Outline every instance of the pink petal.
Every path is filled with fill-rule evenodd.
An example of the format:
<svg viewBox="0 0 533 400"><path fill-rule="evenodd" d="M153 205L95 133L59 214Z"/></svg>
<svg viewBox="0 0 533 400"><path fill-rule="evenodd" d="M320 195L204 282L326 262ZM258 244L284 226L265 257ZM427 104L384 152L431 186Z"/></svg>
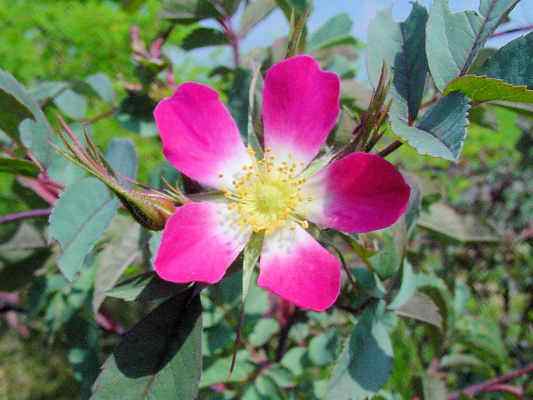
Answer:
<svg viewBox="0 0 533 400"><path fill-rule="evenodd" d="M334 73L321 70L318 62L309 56L295 56L272 66L266 73L263 103L263 118L264 124L265 146L271 148L276 158L286 162L291 154L295 162L306 165L316 156L336 122L340 108L340 82L338 76Z"/></svg>
<svg viewBox="0 0 533 400"><path fill-rule="evenodd" d="M303 308L319 311L329 308L336 300L340 291L340 262L317 242L311 235L298 225L292 224L293 229L283 228L266 237L260 262L260 272L258 280L258 285Z"/></svg>
<svg viewBox="0 0 533 400"><path fill-rule="evenodd" d="M250 163L250 158L241 139L238 129L233 119L215 91L206 85L190 82L180 85L172 97L162 100L155 109L154 115L163 145L163 151L166 158L171 163L180 171L191 178L203 184L214 187L232 187L231 182L244 165ZM221 179L220 174L224 175Z"/></svg>
<svg viewBox="0 0 533 400"><path fill-rule="evenodd" d="M392 164L377 155L368 153L353 153L332 163L325 169L310 179L304 186L303 191L314 200L302 212L310 220L321 225L347 232L354 232L361 233L385 228L395 223L405 211L409 200L410 190L403 177Z"/></svg>
<svg viewBox="0 0 533 400"><path fill-rule="evenodd" d="M228 268L244 247L250 236L250 231L244 231L235 222L235 215L230 211L225 203L204 203L190 203L178 208L166 223L155 262L155 270L162 279L179 283L183 283L196 281L210 283L215 283L221 280Z"/></svg>

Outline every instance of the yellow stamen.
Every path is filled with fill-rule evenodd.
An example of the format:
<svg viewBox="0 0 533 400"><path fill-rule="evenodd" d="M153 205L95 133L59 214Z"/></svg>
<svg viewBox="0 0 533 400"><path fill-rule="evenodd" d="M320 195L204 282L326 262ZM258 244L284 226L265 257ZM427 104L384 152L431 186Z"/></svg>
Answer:
<svg viewBox="0 0 533 400"><path fill-rule="evenodd" d="M250 226L254 232L264 231L268 234L272 232L291 221L307 228L308 224L306 220L296 214L299 204L312 200L302 194L301 189L306 180L296 176L297 164L290 159L289 163L285 161L277 165L271 149L265 148L265 157L261 160L256 160L254 150L249 147L248 152L253 160L252 165L244 166L242 175L233 182L234 187L233 191L225 190L225 196L230 202L230 208L238 213L239 217L238 223L242 226Z"/></svg>

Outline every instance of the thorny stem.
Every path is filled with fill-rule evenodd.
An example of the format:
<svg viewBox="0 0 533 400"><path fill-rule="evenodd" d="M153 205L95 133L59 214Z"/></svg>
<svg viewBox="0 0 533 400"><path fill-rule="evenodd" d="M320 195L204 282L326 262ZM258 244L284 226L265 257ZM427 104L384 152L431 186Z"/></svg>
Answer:
<svg viewBox="0 0 533 400"><path fill-rule="evenodd" d="M6 215L0 217L0 224L7 223L27 219L39 217L45 217L51 214L52 208L47 208L45 209L37 209L33 210L14 213Z"/></svg>

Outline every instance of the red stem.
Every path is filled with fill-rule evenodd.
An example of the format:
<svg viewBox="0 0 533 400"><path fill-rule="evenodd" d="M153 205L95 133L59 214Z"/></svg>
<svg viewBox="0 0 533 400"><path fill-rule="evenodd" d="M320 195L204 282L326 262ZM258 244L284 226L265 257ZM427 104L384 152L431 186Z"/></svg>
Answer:
<svg viewBox="0 0 533 400"><path fill-rule="evenodd" d="M448 400L458 400L461 394L464 394L468 396L473 396L479 393L490 391L498 386L515 378L532 373L533 371L533 362L524 367L484 382L470 386L458 392L452 393L448 398Z"/></svg>
<svg viewBox="0 0 533 400"><path fill-rule="evenodd" d="M53 208L48 208L46 209L38 209L9 214L0 217L0 224L12 222L19 220L34 218L39 217L44 217L48 216L51 212Z"/></svg>
<svg viewBox="0 0 533 400"><path fill-rule="evenodd" d="M509 34L524 32L526 31L533 30L533 24L531 24L525 26L511 29L499 32L497 32L491 35L491 38L497 37Z"/></svg>

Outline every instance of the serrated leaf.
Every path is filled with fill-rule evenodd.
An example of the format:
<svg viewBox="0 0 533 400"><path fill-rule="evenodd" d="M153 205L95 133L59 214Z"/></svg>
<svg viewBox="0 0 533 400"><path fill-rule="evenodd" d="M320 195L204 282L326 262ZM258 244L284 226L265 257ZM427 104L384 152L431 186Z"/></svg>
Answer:
<svg viewBox="0 0 533 400"><path fill-rule="evenodd" d="M489 77L503 80L507 83L513 85L525 86L529 89L533 89L533 57L530 56L533 54L533 32L531 32L510 42L501 48L488 59L476 73L478 75L484 75Z"/></svg>
<svg viewBox="0 0 533 400"><path fill-rule="evenodd" d="M183 292L189 288L191 284L178 284L163 280L157 276L156 272L148 272L128 279L120 283L116 286L105 292L106 296L121 299L127 301L137 301L146 302L162 300L174 296Z"/></svg>
<svg viewBox="0 0 533 400"><path fill-rule="evenodd" d="M53 102L59 109L62 113L71 118L77 120L84 118L86 116L87 108L87 102L86 98L82 95L70 89L66 89L61 92L58 96L54 97Z"/></svg>
<svg viewBox="0 0 533 400"><path fill-rule="evenodd" d="M451 12L447 0L434 0L431 9L427 29L426 49L430 71L436 85L442 92L449 82L455 78L466 74L475 59L477 54L490 36L509 13L515 7L519 0L481 0L479 12L468 10L456 13Z"/></svg>
<svg viewBox="0 0 533 400"><path fill-rule="evenodd" d="M330 18L313 33L310 36L307 45L307 51L311 52L330 47L346 41L346 38L350 36L351 29L353 24L352 20L348 14L344 13L340 13Z"/></svg>
<svg viewBox="0 0 533 400"><path fill-rule="evenodd" d="M239 29L239 36L242 37L246 36L249 31L255 26L267 17L276 7L276 0L256 0L249 3L245 9L240 20Z"/></svg>
<svg viewBox="0 0 533 400"><path fill-rule="evenodd" d="M468 99L462 93L453 93L442 98L426 112L419 123L414 126L409 126L407 121L396 114L392 114L391 119L391 125L394 133L407 141L418 153L446 159L452 161L457 161L460 156L466 135L466 127L468 123L467 119L470 106Z"/></svg>
<svg viewBox="0 0 533 400"><path fill-rule="evenodd" d="M462 242L495 242L499 241L499 237L487 226L481 223L471 215L460 215L452 208L445 204L439 203L434 203L427 212L422 213L418 221L418 225L422 227Z"/></svg>
<svg viewBox="0 0 533 400"><path fill-rule="evenodd" d="M369 308L362 314L335 367L328 387L327 398L360 400L375 394L381 389L388 379L392 369L393 361L393 351L387 325L384 320L385 315L377 316L374 308Z"/></svg>
<svg viewBox="0 0 533 400"><path fill-rule="evenodd" d="M116 96L111 81L107 75L102 73L98 73L90 76L84 80L92 87L92 89L96 92L100 98L106 102L111 103L115 101Z"/></svg>
<svg viewBox="0 0 533 400"><path fill-rule="evenodd" d="M39 171L38 167L33 163L29 161L18 159L0 157L0 173L5 172L12 174L26 176L30 177L34 177L38 175Z"/></svg>
<svg viewBox="0 0 533 400"><path fill-rule="evenodd" d="M425 39L425 32L428 15L426 9L417 3L413 3L412 10L407 19L399 24L394 21L391 8L379 12L369 25L368 68L370 80L375 88L380 76L383 63L391 69L393 75L391 88L392 106L393 112L412 122L416 119L424 91L425 83L428 70L427 59L424 49Z"/></svg>
<svg viewBox="0 0 533 400"><path fill-rule="evenodd" d="M58 260L58 265L61 271L67 279L72 280L77 276L83 265L85 257L93 248L109 225L117 210L118 202L102 182L95 178L89 177L81 180L72 185L68 186L56 203L50 217L50 236L61 244L62 253Z"/></svg>
<svg viewBox="0 0 533 400"><path fill-rule="evenodd" d="M124 335L121 342L104 364L101 372L94 385L91 400L140 399L196 399L202 368L201 339L202 322L200 301L198 295L190 300L191 292L186 292L163 303L137 324L134 328Z"/></svg>
<svg viewBox="0 0 533 400"><path fill-rule="evenodd" d="M449 83L444 92L445 95L457 91L461 92L475 102L500 101L507 101L523 103L533 103L533 90L529 90L526 86L518 86L509 84L503 80L492 78L485 76L465 75L455 79Z"/></svg>
<svg viewBox="0 0 533 400"><path fill-rule="evenodd" d="M229 43L227 38L225 34L221 31L217 29L204 27L199 27L188 34L181 42L181 46L184 50L189 51L198 48L213 46L225 45Z"/></svg>
<svg viewBox="0 0 533 400"><path fill-rule="evenodd" d="M114 286L128 266L136 260L141 254L138 244L140 236L140 226L132 222L129 218L120 216L115 219L109 230L109 236L111 236L111 241L107 243L103 251L98 255L97 262L97 267L94 285L93 304L93 311L96 313L106 297L106 292Z"/></svg>

